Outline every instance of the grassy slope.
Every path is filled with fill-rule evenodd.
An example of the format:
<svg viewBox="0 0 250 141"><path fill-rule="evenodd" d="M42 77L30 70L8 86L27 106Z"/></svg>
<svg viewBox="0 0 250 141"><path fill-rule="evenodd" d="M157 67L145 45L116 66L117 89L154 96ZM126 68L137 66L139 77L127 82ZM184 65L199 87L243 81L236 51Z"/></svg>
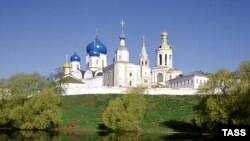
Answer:
<svg viewBox="0 0 250 141"><path fill-rule="evenodd" d="M195 104L199 101L197 96L168 96L164 95L158 96L153 96L147 95L146 97L148 102L147 107L145 118L142 124L142 129L146 131L173 131L172 129L168 128L164 125L164 122L173 121L177 121L186 122L190 123L194 117L195 113L193 108ZM76 96L66 96L62 97L62 102L61 106L63 110L63 122L61 127L69 127L87 129L98 129L98 124L102 124L102 114L105 108L108 104L109 100L122 95L80 95Z"/></svg>

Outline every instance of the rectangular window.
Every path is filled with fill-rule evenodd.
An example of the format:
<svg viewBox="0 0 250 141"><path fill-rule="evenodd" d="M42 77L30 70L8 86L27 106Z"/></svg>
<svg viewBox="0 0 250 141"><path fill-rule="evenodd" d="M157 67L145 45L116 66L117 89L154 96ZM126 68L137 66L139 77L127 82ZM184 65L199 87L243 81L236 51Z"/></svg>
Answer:
<svg viewBox="0 0 250 141"><path fill-rule="evenodd" d="M165 65L167 65L167 54L165 54Z"/></svg>
<svg viewBox="0 0 250 141"><path fill-rule="evenodd" d="M132 73L129 73L129 76L132 76Z"/></svg>
<svg viewBox="0 0 250 141"><path fill-rule="evenodd" d="M129 81L129 85L132 86L132 81Z"/></svg>
<svg viewBox="0 0 250 141"><path fill-rule="evenodd" d="M160 53L159 58L159 62L161 66L162 64L162 55Z"/></svg>

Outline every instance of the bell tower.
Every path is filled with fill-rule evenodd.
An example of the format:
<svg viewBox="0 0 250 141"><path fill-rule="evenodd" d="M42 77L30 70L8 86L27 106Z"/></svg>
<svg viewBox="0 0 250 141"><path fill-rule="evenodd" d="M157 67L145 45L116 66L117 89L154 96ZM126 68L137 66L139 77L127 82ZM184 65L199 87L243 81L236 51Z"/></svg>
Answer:
<svg viewBox="0 0 250 141"><path fill-rule="evenodd" d="M167 67L172 68L172 57L173 59L172 52L172 48L171 46L167 44L167 34L164 30L164 32L162 32L161 37L161 45L157 48L156 53L156 67Z"/></svg>

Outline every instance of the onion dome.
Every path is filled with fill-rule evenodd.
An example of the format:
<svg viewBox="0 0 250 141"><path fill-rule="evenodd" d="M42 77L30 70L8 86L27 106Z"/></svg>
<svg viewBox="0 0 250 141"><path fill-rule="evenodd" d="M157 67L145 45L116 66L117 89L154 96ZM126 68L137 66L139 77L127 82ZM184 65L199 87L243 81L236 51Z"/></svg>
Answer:
<svg viewBox="0 0 250 141"><path fill-rule="evenodd" d="M90 53L91 50L95 50L99 52L99 53L106 54L107 54L107 47L96 37L94 41L87 45L87 46L86 50L89 55Z"/></svg>
<svg viewBox="0 0 250 141"><path fill-rule="evenodd" d="M63 68L70 68L70 66L66 61L63 66Z"/></svg>
<svg viewBox="0 0 250 141"><path fill-rule="evenodd" d="M77 54L76 52L71 56L70 61L73 62L71 61L76 61L80 62L80 58Z"/></svg>
<svg viewBox="0 0 250 141"><path fill-rule="evenodd" d="M91 49L93 50L90 50L88 54L91 56L98 56L99 58L100 54L100 51L96 49Z"/></svg>
<svg viewBox="0 0 250 141"><path fill-rule="evenodd" d="M161 37L162 35L162 39L166 39L167 38L167 34L164 30L164 32L162 32Z"/></svg>

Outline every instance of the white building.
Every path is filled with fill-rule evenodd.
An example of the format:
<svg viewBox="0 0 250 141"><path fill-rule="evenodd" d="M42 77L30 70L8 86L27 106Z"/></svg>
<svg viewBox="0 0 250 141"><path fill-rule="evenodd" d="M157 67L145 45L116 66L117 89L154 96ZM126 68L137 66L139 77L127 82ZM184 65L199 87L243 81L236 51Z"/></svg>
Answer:
<svg viewBox="0 0 250 141"><path fill-rule="evenodd" d="M66 60L65 64L63 65L64 71L64 75L63 80L69 83L72 83L71 85L68 85L68 87L72 86L73 88L78 82L77 86L88 87L99 87L103 86L103 68L107 66L107 48L98 38L98 33L96 33L96 37L93 42L87 45L86 51L87 53L86 59L86 63L87 69L85 70L81 70L80 63L81 58L77 55L76 51L71 57L70 59L70 63L69 65L66 58ZM71 79L75 79L78 81L74 81L73 80L74 84Z"/></svg>
<svg viewBox="0 0 250 141"><path fill-rule="evenodd" d="M139 64L134 64L129 61L129 51L125 44L125 37L123 33L123 31L120 37L120 42L118 47L115 52L115 54L114 63L104 68L104 86L109 86L128 87L141 85L143 86L150 87L151 85L151 80L150 82L151 76L151 70L149 66L149 61L147 52L146 51L144 38L143 41L142 48L141 52L139 56Z"/></svg>
<svg viewBox="0 0 250 141"><path fill-rule="evenodd" d="M182 73L183 72L177 69L173 68L173 59L172 46L168 45L167 40L167 33L164 31L161 35L161 41L162 39L161 45L157 48L156 53L156 60L155 67L152 68L152 85L155 86L163 86L163 87L168 85L168 81L175 78L176 77Z"/></svg>
<svg viewBox="0 0 250 141"><path fill-rule="evenodd" d="M123 21L121 22L122 28L122 32L119 38L119 44L115 52L115 56L112 64L108 65L107 62L107 48L98 38L98 34L97 32L94 41L87 45L86 50L87 53L86 58L86 70L81 70L80 57L75 53L71 56L69 64L66 57L66 63L63 65L64 71L64 77L61 79L63 83L62 86L66 94L73 93L79 93L84 92L88 89L92 88L92 94L96 88L97 93L103 92L100 90L104 90L107 92L111 92L106 89L123 88L139 86L144 86L148 88L155 87L172 87L167 91L171 91L171 88L192 88L196 89L200 84L205 82L208 79L206 75L191 74L186 76L181 75L183 72L173 67L173 51L172 47L167 42L167 34L164 30L161 35L161 44L157 47L156 52L156 59L155 66L151 69L149 65L150 63L149 57L146 50L145 40L143 36L143 38L140 55L139 53L138 58L138 64L131 63L129 59L129 51L131 47L127 47L125 43L125 36L123 32L123 27L125 23ZM197 79L200 83L195 83ZM155 91L150 92L151 93Z"/></svg>
<svg viewBox="0 0 250 141"><path fill-rule="evenodd" d="M174 79L169 80L169 86L172 88L190 88L195 89L199 88L199 86L204 84L207 83L208 79L207 73L200 71L196 71L189 74L185 75L180 75Z"/></svg>

